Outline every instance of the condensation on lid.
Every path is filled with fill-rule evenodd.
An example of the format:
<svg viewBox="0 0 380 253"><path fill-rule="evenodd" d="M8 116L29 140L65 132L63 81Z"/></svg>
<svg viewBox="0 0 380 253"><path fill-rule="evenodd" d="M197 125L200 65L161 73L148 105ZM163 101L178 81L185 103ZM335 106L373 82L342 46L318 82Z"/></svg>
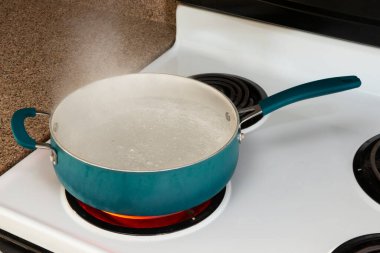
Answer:
<svg viewBox="0 0 380 253"><path fill-rule="evenodd" d="M237 132L238 120L236 109L229 100L216 90L192 79L162 74L134 74L106 79L88 85L72 93L59 104L53 114L51 122L52 136L59 146L72 155L82 160L95 165L112 169L132 171L154 171L182 167L205 159L216 153L226 145Z"/></svg>

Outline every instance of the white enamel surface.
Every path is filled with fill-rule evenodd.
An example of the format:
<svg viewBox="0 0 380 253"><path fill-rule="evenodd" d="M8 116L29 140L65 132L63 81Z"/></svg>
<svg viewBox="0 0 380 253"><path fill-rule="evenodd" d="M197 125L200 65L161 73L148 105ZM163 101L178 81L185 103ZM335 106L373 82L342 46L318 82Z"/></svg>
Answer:
<svg viewBox="0 0 380 253"><path fill-rule="evenodd" d="M356 74L364 81L360 89L301 102L274 112L265 123L248 134L241 145L238 167L233 177L230 200L222 213L207 225L188 234L168 239L161 238L147 242L140 238L117 239L95 229L90 229L74 219L66 212L61 202L61 187L53 172L48 156L48 151L40 150L33 153L0 178L0 228L21 236L55 252L97 252L131 252L205 252L328 253L345 241L361 235L380 232L380 206L368 197L357 184L352 171L352 160L356 151L364 141L380 132L380 96L378 70L380 55L379 49L269 25L181 6L178 11L178 34L177 41L173 48L146 68L147 72L171 73L185 76L209 72L223 72L241 75L262 85L269 95L297 84L332 76Z"/></svg>
<svg viewBox="0 0 380 253"><path fill-rule="evenodd" d="M154 171L182 167L206 159L219 151L234 137L238 127L237 113L234 107L225 96L213 88L191 79L171 75L157 74L133 74L101 80L83 87L74 92L61 101L53 113L51 121L52 137L65 150L74 156L89 163L102 167L120 170L137 171Z"/></svg>

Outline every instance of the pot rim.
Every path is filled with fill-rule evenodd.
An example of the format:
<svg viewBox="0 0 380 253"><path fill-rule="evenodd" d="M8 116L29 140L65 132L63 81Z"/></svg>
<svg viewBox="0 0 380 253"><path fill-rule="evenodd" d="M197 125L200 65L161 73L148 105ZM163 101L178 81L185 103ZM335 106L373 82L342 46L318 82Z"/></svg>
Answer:
<svg viewBox="0 0 380 253"><path fill-rule="evenodd" d="M240 131L240 120L238 111L236 107L230 99L224 94L216 89L212 87L207 85L205 86L218 92L221 96L225 98L227 102L231 105L234 111L236 120L236 126L234 132L229 140L215 152L204 158L191 163L185 164L182 166L166 168L152 171L153 170L135 170L121 169L108 167L91 162L79 157L71 152L64 148L54 136L54 133L52 123L52 119L55 112L59 105L61 104L62 100L69 96L77 90L75 90L70 93L61 100L52 111L52 112L49 118L49 130L51 135L51 139L53 139L54 143L66 153L72 157L84 163L100 168L108 170L123 172L134 173L155 173L159 172L175 170L191 166L200 163L213 157L217 154L223 150L233 142L237 135ZM204 83L197 80L177 75L162 73L134 73L132 74L120 75L102 79L101 80L93 81L95 82L108 79L116 78L128 75L150 75L173 76L179 78L190 79L195 82L205 85ZM86 85L92 84L92 82Z"/></svg>

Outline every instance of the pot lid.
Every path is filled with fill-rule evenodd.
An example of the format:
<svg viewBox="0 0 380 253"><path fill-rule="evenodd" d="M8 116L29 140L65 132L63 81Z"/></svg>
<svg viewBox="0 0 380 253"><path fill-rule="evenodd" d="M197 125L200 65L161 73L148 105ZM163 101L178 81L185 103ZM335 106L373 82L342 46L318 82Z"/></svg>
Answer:
<svg viewBox="0 0 380 253"><path fill-rule="evenodd" d="M238 115L236 109L229 99L215 89L193 79L163 74L133 74L101 80L87 85L73 92L61 101L53 113L50 125L53 139L60 147L73 156L85 162L101 167L118 170L135 171L159 171L181 167L195 163L212 156L225 147L237 133L238 125Z"/></svg>

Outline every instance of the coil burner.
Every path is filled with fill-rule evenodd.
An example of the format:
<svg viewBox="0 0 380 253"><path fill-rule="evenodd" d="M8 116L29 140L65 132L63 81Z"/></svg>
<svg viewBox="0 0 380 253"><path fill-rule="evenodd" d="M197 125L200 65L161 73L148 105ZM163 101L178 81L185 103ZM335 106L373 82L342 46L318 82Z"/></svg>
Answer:
<svg viewBox="0 0 380 253"><path fill-rule="evenodd" d="M378 203L380 203L380 135L377 135L365 142L359 149L355 155L353 163L354 174L358 183L365 192L374 200Z"/></svg>
<svg viewBox="0 0 380 253"><path fill-rule="evenodd" d="M99 210L85 204L74 197L65 190L65 194L69 204L74 211L81 217L88 222L102 229L117 233L136 235L152 235L172 233L192 226L202 221L214 212L223 200L226 191L226 187L212 198L193 208L172 214L157 216L133 216L122 214L117 214Z"/></svg>
<svg viewBox="0 0 380 253"><path fill-rule="evenodd" d="M267 97L266 92L257 84L245 78L234 75L229 74L215 73L207 73L191 76L190 78L203 82L215 88L224 94L233 102L237 109L241 109L249 107L258 104L258 102ZM253 125L257 122L262 119L261 115L248 120L242 124L242 129L246 129ZM243 121L249 114L249 112L240 115L240 121Z"/></svg>

